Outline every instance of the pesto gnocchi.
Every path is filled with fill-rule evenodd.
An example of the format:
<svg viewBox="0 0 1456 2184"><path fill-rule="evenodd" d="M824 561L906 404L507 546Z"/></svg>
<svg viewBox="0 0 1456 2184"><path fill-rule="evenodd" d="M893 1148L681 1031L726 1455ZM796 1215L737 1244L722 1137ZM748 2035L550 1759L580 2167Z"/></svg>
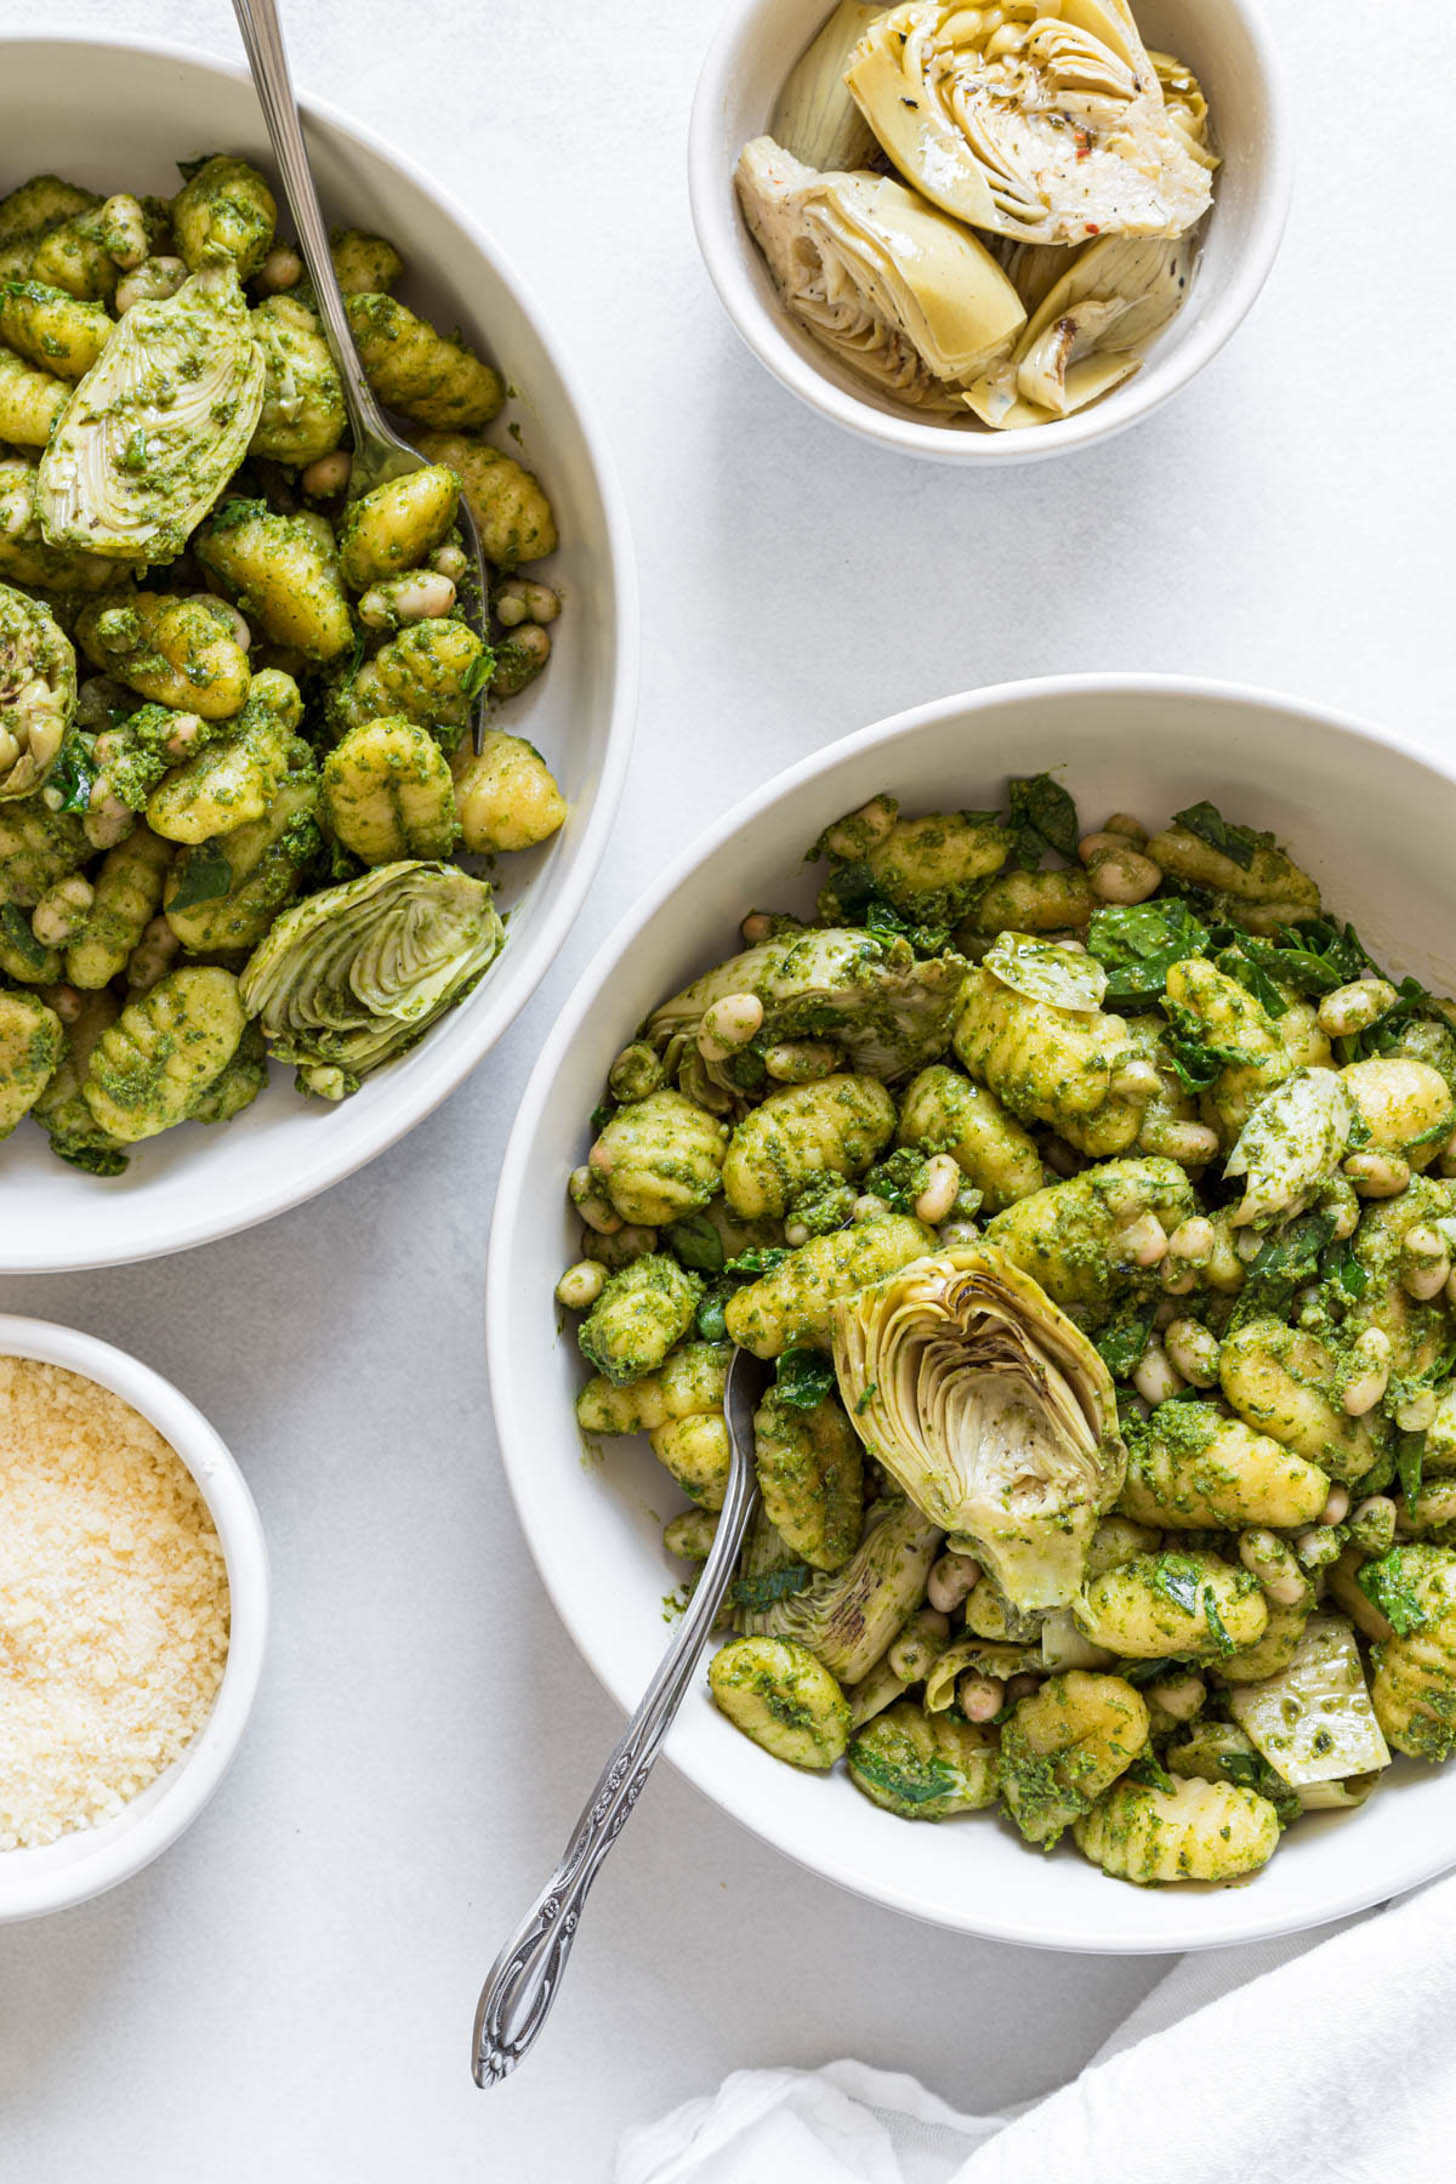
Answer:
<svg viewBox="0 0 1456 2184"><path fill-rule="evenodd" d="M935 1824L995 1806L1027 1843L1140 1886L1231 1883L1254 1876L1307 1811L1355 1810L1399 1763L1443 1761L1456 1744L1456 1004L1382 970L1283 847L1201 803L1154 830L1122 812L1088 833L1064 788L1046 775L1010 783L1006 810L903 814L888 793L833 821L809 855L829 867L811 915L751 910L727 956L629 1027L569 1195L584 1228L556 1292L591 1370L576 1411L588 1443L641 1432L691 1506L665 1521L664 1546L696 1582L730 1473L724 1382L736 1346L772 1367L753 1421L759 1498L725 1608L734 1633L709 1672L719 1710L769 1754L847 1779L888 1815ZM1145 867L1134 895L1097 884L1119 842Z"/></svg>
<svg viewBox="0 0 1456 2184"><path fill-rule="evenodd" d="M120 1176L134 1146L185 1120L226 1121L252 1103L275 1061L295 1064L300 1092L336 1102L415 1042L485 974L505 940L490 881L496 858L549 842L568 817L549 759L498 713L547 666L563 599L538 564L557 550L557 525L542 479L484 436L508 394L495 368L392 293L407 269L389 237L352 226L333 230L331 249L366 378L421 448L422 467L351 496L351 438L344 393L300 253L279 229L279 202L264 172L225 150L184 164L173 196L101 195L49 174L0 190L0 1005L0 1136L31 1114L58 1158L95 1176ZM662 1422L681 1477L707 1493L726 1462L704 1413ZM483 599L457 525L472 512L489 562ZM466 734L483 696L493 714L479 755Z"/></svg>

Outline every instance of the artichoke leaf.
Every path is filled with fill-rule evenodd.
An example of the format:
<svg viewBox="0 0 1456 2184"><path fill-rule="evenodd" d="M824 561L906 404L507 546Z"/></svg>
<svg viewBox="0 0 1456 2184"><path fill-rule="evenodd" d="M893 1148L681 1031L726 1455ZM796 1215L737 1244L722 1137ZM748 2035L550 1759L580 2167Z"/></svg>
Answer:
<svg viewBox="0 0 1456 2184"><path fill-rule="evenodd" d="M997 429L1019 429L1069 416L1109 392L1139 370L1145 350L1182 307L1197 258L1194 237L1134 239L1113 235L1100 239L1081 250L1037 308L1009 358L976 381L963 398L982 422Z"/></svg>
<svg viewBox="0 0 1456 2184"><path fill-rule="evenodd" d="M1013 1608L1025 1611L1061 1609L1075 1597L1096 1524L1121 1490L1126 1464L1110 1373L1091 1343L1029 1276L995 1245L978 1245L916 1261L835 1307L834 1356L841 1394L867 1446L919 1509L985 1564Z"/></svg>
<svg viewBox="0 0 1456 2184"><path fill-rule="evenodd" d="M852 100L844 82L844 72L852 52L874 19L883 12L882 0L841 0L800 56L784 85L770 119L770 135L796 158L821 172L841 172L866 167L877 150L875 137Z"/></svg>
<svg viewBox="0 0 1456 2184"><path fill-rule="evenodd" d="M955 0L911 0L875 20L854 52L846 76L849 89L887 155L912 184L954 217L1018 241L1075 244L1094 234L1178 236L1200 219L1212 196L1209 175L1165 110L1162 86L1130 12L1119 0L1042 0L1037 8L969 9Z"/></svg>
<svg viewBox="0 0 1456 2184"><path fill-rule="evenodd" d="M1195 160L1211 172L1222 162L1212 144L1207 100L1196 75L1174 55L1151 49L1149 55L1163 93L1165 109L1170 123L1178 130Z"/></svg>
<svg viewBox="0 0 1456 2184"><path fill-rule="evenodd" d="M1335 1174L1346 1151L1357 1111L1339 1072L1327 1068L1313 1067L1297 1070L1260 1101L1243 1126L1224 1170L1226 1178L1244 1180L1244 1198L1231 1217L1233 1226L1247 1226L1306 1209Z"/></svg>
<svg viewBox="0 0 1456 2184"><path fill-rule="evenodd" d="M792 1639L804 1645L843 1684L858 1683L882 1656L923 1595L928 1574L942 1546L943 1532L912 1503L896 1498L877 1502L867 1515L859 1546L845 1566L833 1573L817 1572L809 1584L741 1614L744 1633Z"/></svg>
<svg viewBox="0 0 1456 2184"><path fill-rule="evenodd" d="M1007 353L1026 316L1011 281L980 241L904 185L872 173L817 174L765 136L744 146L735 179L746 222L763 253L788 312L851 371L883 393L922 408L955 413L962 388Z"/></svg>
<svg viewBox="0 0 1456 2184"><path fill-rule="evenodd" d="M311 896L284 912L252 955L239 980L244 1007L258 1020L275 1057L301 1065L307 1088L335 1098L354 1090L361 1078L398 1057L471 990L500 951L504 931L488 885L447 864L408 860L378 867L355 880Z"/></svg>
<svg viewBox="0 0 1456 2184"><path fill-rule="evenodd" d="M1029 999L1077 1013L1094 1015L1100 1012L1108 990L1108 975L1104 966L1084 950L1008 931L1001 933L983 958L983 967L1003 985Z"/></svg>
<svg viewBox="0 0 1456 2184"><path fill-rule="evenodd" d="M27 797L42 786L58 756L75 707L77 686L74 649L46 606L11 587L0 582L0 800Z"/></svg>
<svg viewBox="0 0 1456 2184"><path fill-rule="evenodd" d="M97 362L78 384L39 467L36 507L46 543L117 558L160 562L176 557L242 460L261 415L266 367L242 292L232 268L216 267L194 275L169 299L138 304L125 315Z"/></svg>
<svg viewBox="0 0 1456 2184"><path fill-rule="evenodd" d="M1229 1707L1234 1719L1281 1778L1297 1789L1382 1770L1392 1759L1374 1711L1352 1622L1336 1615L1318 1614L1308 1620L1288 1667L1263 1681L1239 1686L1229 1694Z"/></svg>
<svg viewBox="0 0 1456 2184"><path fill-rule="evenodd" d="M707 1007L730 995L752 993L765 1008L759 1043L765 1045L802 1038L830 1039L842 1048L852 1069L890 1082L914 1073L947 1050L965 962L954 954L920 961L904 940L883 941L861 928L806 929L762 943L720 964L658 1007L645 1025L644 1036L661 1051L692 1041ZM705 1070L711 1080L731 1090L733 1081L721 1064L708 1063Z"/></svg>

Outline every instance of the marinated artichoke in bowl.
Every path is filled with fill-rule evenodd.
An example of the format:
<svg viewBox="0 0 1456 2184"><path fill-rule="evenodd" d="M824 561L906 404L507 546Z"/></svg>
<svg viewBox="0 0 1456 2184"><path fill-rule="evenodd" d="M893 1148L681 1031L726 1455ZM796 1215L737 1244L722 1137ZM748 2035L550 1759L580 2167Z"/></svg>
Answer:
<svg viewBox="0 0 1456 2184"><path fill-rule="evenodd" d="M765 135L744 145L734 177L741 210L789 315L863 385L916 411L998 431L1041 426L1074 415L1131 377L1187 297L1217 165L1207 103L1195 76L1175 57L1147 50L1126 0L1006 0L970 7L932 0L882 8L841 0L789 74Z"/></svg>
<svg viewBox="0 0 1456 2184"><path fill-rule="evenodd" d="M654 1008L615 1060L570 1192L582 1254L557 1283L589 1372L576 1407L586 1441L643 1433L687 1502L664 1526L665 1552L691 1572L707 1556L729 1477L724 1383L736 1345L773 1366L754 1424L759 1499L731 1590L709 1689L728 1721L774 1756L812 1772L836 1769L889 1815L934 1823L997 1807L1024 1839L1140 1885L1229 1882L1258 1872L1302 1815L1361 1805L1400 1764L1444 1761L1456 1747L1456 1002L1384 971L1277 841L1198 801L1151 832L1126 812L1087 833L1066 788L1047 775L1010 781L1004 809L904 814L889 793L831 823L809 854L824 870L812 913L749 912L731 953Z"/></svg>
<svg viewBox="0 0 1456 2184"><path fill-rule="evenodd" d="M176 196L100 195L49 175L31 178L0 199L0 1137L31 1114L59 1158L98 1177L121 1175L137 1144L185 1121L226 1122L258 1097L273 1060L294 1064L301 1092L336 1101L408 1050L487 973L506 937L490 881L497 857L549 841L567 814L547 760L497 713L477 755L466 732L481 694L500 707L531 685L548 661L561 599L533 568L558 545L550 502L533 473L482 435L506 399L495 369L391 294L405 266L387 237L337 229L332 249L367 377L421 446L422 469L349 500L350 442L342 390L298 252L278 233L276 200L263 173L224 153L184 166ZM466 500L495 570L488 601L463 596L468 564L455 519Z"/></svg>

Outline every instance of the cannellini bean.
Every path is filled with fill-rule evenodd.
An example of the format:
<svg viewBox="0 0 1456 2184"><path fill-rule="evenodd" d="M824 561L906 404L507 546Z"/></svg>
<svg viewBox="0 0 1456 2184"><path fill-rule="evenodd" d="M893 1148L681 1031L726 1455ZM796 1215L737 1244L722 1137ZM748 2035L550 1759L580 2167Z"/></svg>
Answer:
<svg viewBox="0 0 1456 2184"><path fill-rule="evenodd" d="M933 1608L948 1615L964 1601L983 1574L981 1564L973 1558L954 1551L949 1551L940 1557L932 1567L927 1583L927 1596Z"/></svg>
<svg viewBox="0 0 1456 2184"><path fill-rule="evenodd" d="M721 1061L752 1040L761 1028L764 1020L763 1003L753 993L740 993L727 996L713 1003L704 1011L697 1037L698 1050L707 1061Z"/></svg>
<svg viewBox="0 0 1456 2184"><path fill-rule="evenodd" d="M948 1639L950 1626L946 1615L933 1609L919 1611L888 1648L886 1657L891 1670L906 1683L918 1682L926 1676L942 1649L934 1641Z"/></svg>
<svg viewBox="0 0 1456 2184"><path fill-rule="evenodd" d="M1126 838L1138 846L1148 839L1148 831L1135 816L1124 812L1118 812L1109 816L1104 825L1103 833Z"/></svg>
<svg viewBox="0 0 1456 2184"><path fill-rule="evenodd" d="M1186 1383L1171 1362L1160 1341L1150 1340L1132 1375L1133 1383L1139 1395L1155 1408L1181 1391Z"/></svg>
<svg viewBox="0 0 1456 2184"><path fill-rule="evenodd" d="M256 286L265 294L277 293L293 288L302 278L304 269L302 260L297 250L287 243L279 243L270 250L255 278Z"/></svg>
<svg viewBox="0 0 1456 2184"><path fill-rule="evenodd" d="M975 1222L966 1220L953 1220L941 1224L938 1229L938 1240L949 1249L976 1243L979 1233Z"/></svg>
<svg viewBox="0 0 1456 2184"><path fill-rule="evenodd" d="M1013 1703L1030 1696L1040 1688L1041 1679L1031 1672L1022 1671L1009 1678L1005 1684L1005 1698L1007 1703Z"/></svg>
<svg viewBox="0 0 1456 2184"><path fill-rule="evenodd" d="M429 556L429 567L457 583L465 575L469 566L468 556L460 547L452 544L445 544L435 549Z"/></svg>
<svg viewBox="0 0 1456 2184"><path fill-rule="evenodd" d="M854 1201L851 1216L858 1221L878 1217L891 1211L888 1201L874 1193L864 1193Z"/></svg>
<svg viewBox="0 0 1456 2184"><path fill-rule="evenodd" d="M1233 1239L1234 1249L1239 1259L1246 1264L1251 1264L1258 1256L1263 1244L1263 1238L1251 1229L1240 1229Z"/></svg>
<svg viewBox="0 0 1456 2184"><path fill-rule="evenodd" d="M99 776L93 786L88 810L83 819L83 826L87 841L96 849L111 848L125 838L135 825L135 814L111 791L104 774Z"/></svg>
<svg viewBox="0 0 1456 2184"><path fill-rule="evenodd" d="M1437 1407L1437 1397L1434 1390L1425 1388L1395 1407L1395 1422L1402 1432L1425 1432L1433 1422Z"/></svg>
<svg viewBox="0 0 1456 2184"><path fill-rule="evenodd" d="M1351 1499L1348 1487L1341 1483L1336 1483L1331 1488L1321 1515L1320 1524L1333 1527L1342 1524L1349 1513Z"/></svg>
<svg viewBox="0 0 1456 2184"><path fill-rule="evenodd" d="M181 944L164 916L159 915L146 926L141 939L128 958L126 974L129 989L134 993L147 990L161 979Z"/></svg>
<svg viewBox="0 0 1456 2184"><path fill-rule="evenodd" d="M622 1227L622 1220L610 1203L600 1183L598 1174L591 1164L573 1169L568 1182L569 1196L585 1224L602 1235L613 1235Z"/></svg>
<svg viewBox="0 0 1456 2184"><path fill-rule="evenodd" d="M249 623L236 605L210 594L200 595L204 597L210 609L224 612L230 621L234 638L239 647L245 652L250 649L252 642L252 633Z"/></svg>
<svg viewBox="0 0 1456 2184"><path fill-rule="evenodd" d="M937 1154L930 1159L925 1187L915 1201L915 1216L928 1226L935 1227L949 1215L961 1186L962 1177L958 1162L949 1154Z"/></svg>
<svg viewBox="0 0 1456 2184"><path fill-rule="evenodd" d="M187 277L187 268L180 258L169 256L153 256L124 273L116 288L113 301L118 315L123 315L140 302L165 299L176 293Z"/></svg>
<svg viewBox="0 0 1456 2184"><path fill-rule="evenodd" d="M771 914L760 912L751 912L741 921L740 931L744 942L750 946L756 946L772 937L774 920Z"/></svg>
<svg viewBox="0 0 1456 2184"><path fill-rule="evenodd" d="M1158 1708L1173 1720L1188 1721L1196 1717L1207 1700L1207 1687L1203 1679L1195 1674L1189 1674L1178 1678L1145 1686L1145 1696L1149 1704Z"/></svg>
<svg viewBox="0 0 1456 2184"><path fill-rule="evenodd" d="M1173 1159L1185 1167L1203 1165L1215 1157L1219 1149L1218 1132L1206 1124L1182 1121L1167 1124L1161 1134L1160 1141L1165 1157Z"/></svg>
<svg viewBox="0 0 1456 2184"><path fill-rule="evenodd" d="M310 498L327 498L345 490L349 481L352 458L346 450L337 450L316 459L303 469L300 480L303 492Z"/></svg>
<svg viewBox="0 0 1456 2184"><path fill-rule="evenodd" d="M1435 1297L1444 1287L1452 1272L1450 1252L1444 1236L1429 1223L1418 1223L1406 1232L1401 1243L1403 1265L1400 1283L1407 1294L1418 1301L1427 1301Z"/></svg>
<svg viewBox="0 0 1456 2184"><path fill-rule="evenodd" d="M1160 1090L1159 1074L1154 1064L1146 1060L1139 1059L1126 1064L1113 1075L1109 1084L1109 1091L1113 1096L1127 1100L1137 1105L1146 1105Z"/></svg>
<svg viewBox="0 0 1456 2184"><path fill-rule="evenodd" d="M1357 1193L1363 1197L1381 1199L1396 1196L1408 1187L1411 1176L1410 1164L1400 1156L1367 1150L1352 1155L1343 1162L1343 1173L1352 1182Z"/></svg>
<svg viewBox="0 0 1456 2184"><path fill-rule="evenodd" d="M1307 1571L1324 1568L1337 1559L1342 1549L1342 1544L1333 1527L1321 1525L1307 1530L1299 1535L1294 1544L1294 1550L1297 1558Z"/></svg>
<svg viewBox="0 0 1456 2184"><path fill-rule="evenodd" d="M1268 1599L1277 1606L1296 1607L1307 1601L1311 1594L1310 1582L1290 1546L1270 1529L1254 1528L1240 1534L1239 1557L1245 1568L1253 1575Z"/></svg>
<svg viewBox="0 0 1456 2184"><path fill-rule="evenodd" d="M551 587L529 579L511 578L497 588L492 597L492 606L498 621L506 628L517 628L528 621L539 626L555 621L560 611L560 598Z"/></svg>
<svg viewBox="0 0 1456 2184"><path fill-rule="evenodd" d="M990 1721L999 1712L1006 1699L1006 1686L1001 1680L968 1670L957 1682L957 1697L961 1710L969 1722L978 1723Z"/></svg>
<svg viewBox="0 0 1456 2184"><path fill-rule="evenodd" d="M606 1269L601 1263L593 1260L583 1260L566 1269L556 1285L555 1294L557 1301L570 1310L587 1311L596 1301L605 1285Z"/></svg>
<svg viewBox="0 0 1456 2184"><path fill-rule="evenodd" d="M1091 892L1103 902L1119 905L1131 905L1145 901L1154 894L1162 881L1162 870L1154 861L1125 842L1121 847L1100 851L1088 864L1088 884Z"/></svg>
<svg viewBox="0 0 1456 2184"><path fill-rule="evenodd" d="M1167 1233L1154 1213L1146 1212L1120 1230L1113 1241L1114 1263L1147 1267L1158 1265L1167 1255L1169 1244Z"/></svg>
<svg viewBox="0 0 1456 2184"><path fill-rule="evenodd" d="M1380 1328L1367 1328L1357 1339L1352 1351L1353 1373L1346 1386L1342 1398L1342 1406L1348 1416L1363 1417L1381 1401L1389 1381L1393 1354L1390 1340Z"/></svg>
<svg viewBox="0 0 1456 2184"><path fill-rule="evenodd" d="M797 1220L789 1220L785 1227L785 1241L790 1247L796 1249L809 1241L811 1232L804 1222Z"/></svg>
<svg viewBox="0 0 1456 2184"><path fill-rule="evenodd" d="M455 604L456 590L453 580L437 571L420 569L371 587L360 598L358 610L360 618L368 627L384 629L442 617L449 613Z"/></svg>
<svg viewBox="0 0 1456 2184"><path fill-rule="evenodd" d="M1364 978L1342 986L1321 999L1317 1012L1320 1029L1332 1038L1351 1036L1367 1028L1388 1012L1397 999L1396 989L1388 981L1378 978Z"/></svg>
<svg viewBox="0 0 1456 2184"><path fill-rule="evenodd" d="M1219 1379L1221 1346L1211 1331L1193 1319L1178 1319L1168 1326L1163 1336L1163 1343L1169 1360L1186 1381L1194 1386L1205 1388L1215 1386Z"/></svg>
<svg viewBox="0 0 1456 2184"><path fill-rule="evenodd" d="M1116 830L1102 830L1090 834L1079 841L1078 856L1083 863L1089 865L1095 857L1112 850L1120 850L1127 846L1127 838Z"/></svg>
<svg viewBox="0 0 1456 2184"><path fill-rule="evenodd" d="M1216 1233L1212 1223L1205 1216L1195 1215L1180 1223L1169 1238L1169 1255L1197 1269L1205 1268L1212 1259L1216 1241Z"/></svg>

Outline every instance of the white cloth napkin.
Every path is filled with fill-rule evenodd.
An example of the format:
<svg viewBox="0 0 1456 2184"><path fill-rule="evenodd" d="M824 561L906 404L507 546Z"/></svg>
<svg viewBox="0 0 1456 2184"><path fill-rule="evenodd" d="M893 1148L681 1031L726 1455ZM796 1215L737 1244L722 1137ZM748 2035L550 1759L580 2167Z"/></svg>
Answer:
<svg viewBox="0 0 1456 2184"><path fill-rule="evenodd" d="M814 2072L776 2070L735 2073L714 2096L690 2101L660 2122L628 2133L619 2148L613 2184L1130 2184L1449 2184L1456 2178L1456 1878L1325 1933L1183 1958L1070 2085L1010 2116L961 2116L912 2079L841 2061Z"/></svg>

